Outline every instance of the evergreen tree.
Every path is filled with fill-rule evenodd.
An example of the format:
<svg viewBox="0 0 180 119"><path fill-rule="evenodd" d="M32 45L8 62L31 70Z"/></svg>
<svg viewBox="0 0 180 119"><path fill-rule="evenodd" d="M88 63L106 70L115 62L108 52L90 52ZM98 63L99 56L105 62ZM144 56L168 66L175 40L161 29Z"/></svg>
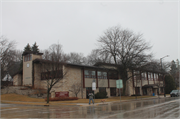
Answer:
<svg viewBox="0 0 180 119"><path fill-rule="evenodd" d="M176 75L177 69L175 61L173 60L171 63L171 67L170 74L174 77Z"/></svg>
<svg viewBox="0 0 180 119"><path fill-rule="evenodd" d="M29 42L24 49L24 52L31 51L32 51L31 49L31 45L30 47Z"/></svg>
<svg viewBox="0 0 180 119"><path fill-rule="evenodd" d="M168 94L173 90L177 89L176 88L175 82L172 76L168 75L169 76L165 76L165 92Z"/></svg>
<svg viewBox="0 0 180 119"><path fill-rule="evenodd" d="M36 46L36 42L35 42L32 47L32 51L35 53L39 53L39 49L37 45Z"/></svg>

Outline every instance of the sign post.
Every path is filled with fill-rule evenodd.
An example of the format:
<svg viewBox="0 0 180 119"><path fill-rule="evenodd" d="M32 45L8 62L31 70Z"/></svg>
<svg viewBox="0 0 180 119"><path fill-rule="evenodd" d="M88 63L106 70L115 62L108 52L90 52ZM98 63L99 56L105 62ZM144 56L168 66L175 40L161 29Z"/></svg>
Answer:
<svg viewBox="0 0 180 119"><path fill-rule="evenodd" d="M95 91L96 89L96 85L95 78L92 83L92 90ZM94 104L95 102L95 92L94 94Z"/></svg>
<svg viewBox="0 0 180 119"><path fill-rule="evenodd" d="M119 90L120 96L120 103L121 101L121 93L120 89L123 88L123 80L121 79L117 80L116 81L116 86Z"/></svg>

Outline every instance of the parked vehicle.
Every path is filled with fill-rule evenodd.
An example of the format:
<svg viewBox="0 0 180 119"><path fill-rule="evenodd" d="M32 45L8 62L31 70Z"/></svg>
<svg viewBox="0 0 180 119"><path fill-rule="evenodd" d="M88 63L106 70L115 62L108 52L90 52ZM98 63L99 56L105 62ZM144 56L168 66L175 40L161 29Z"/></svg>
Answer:
<svg viewBox="0 0 180 119"><path fill-rule="evenodd" d="M178 90L172 90L170 94L171 97L176 97L180 96L180 91Z"/></svg>

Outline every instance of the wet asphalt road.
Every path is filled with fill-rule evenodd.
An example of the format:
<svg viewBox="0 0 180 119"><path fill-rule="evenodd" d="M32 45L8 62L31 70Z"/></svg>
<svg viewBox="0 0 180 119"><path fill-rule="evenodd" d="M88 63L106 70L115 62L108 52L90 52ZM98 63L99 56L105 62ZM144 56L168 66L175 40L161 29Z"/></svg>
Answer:
<svg viewBox="0 0 180 119"><path fill-rule="evenodd" d="M143 118L141 119L148 118L163 118L172 119L176 118L179 119L180 117L180 98L176 98L172 97L174 98L165 98L157 99L143 100L128 102L118 103L120 102L110 103L101 104L97 106L90 105L92 106L53 106L48 107L38 106L25 106L21 105L5 104L1 104L1 118L96 118L100 118L104 119L109 118Z"/></svg>

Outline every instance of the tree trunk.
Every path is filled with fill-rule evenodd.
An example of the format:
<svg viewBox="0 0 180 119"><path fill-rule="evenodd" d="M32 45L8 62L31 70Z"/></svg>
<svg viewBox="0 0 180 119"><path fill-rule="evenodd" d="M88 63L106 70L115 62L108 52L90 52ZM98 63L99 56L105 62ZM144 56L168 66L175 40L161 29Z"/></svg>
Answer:
<svg viewBox="0 0 180 119"><path fill-rule="evenodd" d="M49 103L49 89L47 89L47 103Z"/></svg>
<svg viewBox="0 0 180 119"><path fill-rule="evenodd" d="M122 76L123 82L123 95L125 95L126 91L126 82L128 78L126 69L124 69L121 76Z"/></svg>

